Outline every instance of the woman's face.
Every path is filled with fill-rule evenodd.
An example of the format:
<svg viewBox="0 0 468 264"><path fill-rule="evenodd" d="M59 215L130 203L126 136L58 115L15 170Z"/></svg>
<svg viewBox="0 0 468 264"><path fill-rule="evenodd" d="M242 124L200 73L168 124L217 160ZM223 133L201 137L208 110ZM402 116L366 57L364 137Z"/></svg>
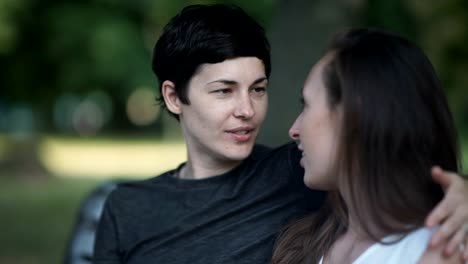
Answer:
<svg viewBox="0 0 468 264"><path fill-rule="evenodd" d="M246 158L251 152L267 111L268 99L266 88L268 83L263 62L255 57L240 57L213 64L203 64L198 71L192 78L189 84L188 95L191 104L181 104L180 115L180 120L191 159L200 159L206 162L218 161L227 162L238 162Z"/></svg>
<svg viewBox="0 0 468 264"><path fill-rule="evenodd" d="M300 164L305 170L304 183L310 188L326 190L335 189L337 185L336 181L337 177L336 173L333 169L335 160L338 139L339 127L339 107L335 107L331 110L328 103L327 92L323 80L323 70L330 60L330 54L320 60L312 69L308 76L302 91L303 110L297 118L289 131L290 137L299 141L299 148L303 154Z"/></svg>

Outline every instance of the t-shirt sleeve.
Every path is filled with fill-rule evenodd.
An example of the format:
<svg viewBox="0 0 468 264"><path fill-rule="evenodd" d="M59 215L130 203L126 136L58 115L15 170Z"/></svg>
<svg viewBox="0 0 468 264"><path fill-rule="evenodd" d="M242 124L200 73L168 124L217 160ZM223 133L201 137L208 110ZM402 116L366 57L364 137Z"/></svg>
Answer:
<svg viewBox="0 0 468 264"><path fill-rule="evenodd" d="M105 204L102 215L99 222L96 233L96 237L95 241L94 248L93 264L120 264L119 243L118 231L116 221L115 215L112 211L112 198L115 190L108 198Z"/></svg>

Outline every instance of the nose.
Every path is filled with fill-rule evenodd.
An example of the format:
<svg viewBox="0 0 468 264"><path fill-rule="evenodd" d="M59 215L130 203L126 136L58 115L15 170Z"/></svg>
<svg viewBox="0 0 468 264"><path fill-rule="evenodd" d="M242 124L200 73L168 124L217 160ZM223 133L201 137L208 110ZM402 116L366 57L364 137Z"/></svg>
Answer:
<svg viewBox="0 0 468 264"><path fill-rule="evenodd" d="M302 114L300 114L296 119L295 121L289 130L289 136L294 140L299 140L300 138L300 132L299 134L300 128L300 124L302 120Z"/></svg>
<svg viewBox="0 0 468 264"><path fill-rule="evenodd" d="M235 117L244 119L248 119L252 118L255 114L255 110L253 104L253 103L250 97L244 97L244 96L237 101L236 106L234 113Z"/></svg>

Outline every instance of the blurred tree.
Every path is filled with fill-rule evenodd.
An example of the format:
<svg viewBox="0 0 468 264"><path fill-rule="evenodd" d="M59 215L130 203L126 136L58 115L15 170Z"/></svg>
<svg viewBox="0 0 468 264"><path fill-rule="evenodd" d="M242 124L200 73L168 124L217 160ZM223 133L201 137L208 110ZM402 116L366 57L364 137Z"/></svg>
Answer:
<svg viewBox="0 0 468 264"><path fill-rule="evenodd" d="M0 100L9 104L22 103L30 105L37 112L41 114L47 130L54 131L52 110L58 97L63 94L70 94L80 97L84 97L97 90L106 92L112 99L114 112L109 129L121 131L128 131L135 128L126 117L126 105L129 95L138 87L152 87L156 90L156 81L151 71L151 51L164 25L187 4L202 3L207 4L226 1L213 1L165 0L161 1L139 0L134 1L114 0L90 0L86 1L70 0L0 0L0 70L3 76L0 80ZM241 5L260 20L266 21L274 1L264 1L260 3L239 0L231 2Z"/></svg>
<svg viewBox="0 0 468 264"><path fill-rule="evenodd" d="M202 3L232 2L243 7L268 29L272 44L273 72L271 83L271 111L261 138L263 142L277 144L287 140L287 130L299 108L296 100L309 68L317 58L331 35L341 27L353 25L382 26L401 33L421 45L434 63L446 88L460 126L468 131L468 97L463 96L467 80L468 58L468 4L464 0L432 1L430 5L421 0L351 0L341 1L271 0L256 2L246 0L226 1L209 0L201 1L179 0L137 0L133 1L115 0L61 0L0 0L0 115L2 115L2 106L19 103L30 106L42 116L47 130L54 131L52 111L57 98L63 94L70 94L83 97L96 90L105 91L112 99L114 112L107 130L127 130L135 128L126 117L126 102L129 95L139 87L156 87L156 80L151 71L150 61L152 48L163 27L171 17L187 4ZM147 132L154 131L154 127L149 126ZM288 105L285 109L277 105ZM274 19L270 21L274 9Z"/></svg>
<svg viewBox="0 0 468 264"><path fill-rule="evenodd" d="M2 95L12 102L19 101L30 103L36 109L46 114L46 120L50 125L51 117L50 112L57 97L64 92L70 92L82 95L98 88L108 91L111 97L118 102L125 102L125 98L131 89L143 84L152 85L149 63L149 51L145 48L142 34L138 31L142 26L144 16L141 12L148 9L144 6L139 6L139 9L128 8L117 1L93 1L89 2L77 1L36 1L30 0L29 6L21 11L16 18L16 25L18 33L15 48L3 57L5 78L2 78ZM143 5L142 1L132 2L131 7L138 4Z"/></svg>

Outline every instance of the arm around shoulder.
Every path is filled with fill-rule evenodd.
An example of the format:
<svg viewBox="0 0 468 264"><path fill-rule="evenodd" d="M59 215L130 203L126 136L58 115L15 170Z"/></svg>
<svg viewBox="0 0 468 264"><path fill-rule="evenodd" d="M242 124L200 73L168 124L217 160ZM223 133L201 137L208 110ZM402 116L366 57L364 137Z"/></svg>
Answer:
<svg viewBox="0 0 468 264"><path fill-rule="evenodd" d="M444 254L444 249L443 245L433 249L429 248L428 247L421 257L418 262L418 264L458 264L463 263L460 253L453 254L452 256L448 257L447 258Z"/></svg>

